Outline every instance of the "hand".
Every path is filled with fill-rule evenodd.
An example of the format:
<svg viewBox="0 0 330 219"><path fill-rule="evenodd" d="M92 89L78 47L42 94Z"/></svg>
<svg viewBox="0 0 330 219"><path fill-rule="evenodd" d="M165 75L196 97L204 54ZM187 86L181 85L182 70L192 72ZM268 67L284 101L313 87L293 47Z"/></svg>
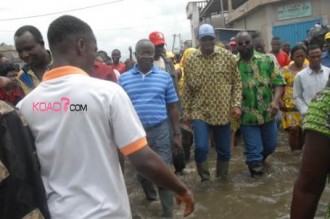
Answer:
<svg viewBox="0 0 330 219"><path fill-rule="evenodd" d="M279 104L277 102L273 101L269 104L268 111L271 112L271 117L274 118L278 112L279 108Z"/></svg>
<svg viewBox="0 0 330 219"><path fill-rule="evenodd" d="M188 118L183 118L182 121L182 123L190 127L191 127L191 120Z"/></svg>
<svg viewBox="0 0 330 219"><path fill-rule="evenodd" d="M174 135L173 142L176 149L181 149L182 147L182 142L181 135Z"/></svg>
<svg viewBox="0 0 330 219"><path fill-rule="evenodd" d="M179 206L182 202L185 204L184 214L183 216L185 217L192 213L194 210L194 205L195 205L192 193L190 190L186 190L188 191L183 195L180 196L176 194L176 201Z"/></svg>
<svg viewBox="0 0 330 219"><path fill-rule="evenodd" d="M240 108L238 107L233 107L231 111L232 115L232 118L235 120L239 120L241 116L242 113Z"/></svg>

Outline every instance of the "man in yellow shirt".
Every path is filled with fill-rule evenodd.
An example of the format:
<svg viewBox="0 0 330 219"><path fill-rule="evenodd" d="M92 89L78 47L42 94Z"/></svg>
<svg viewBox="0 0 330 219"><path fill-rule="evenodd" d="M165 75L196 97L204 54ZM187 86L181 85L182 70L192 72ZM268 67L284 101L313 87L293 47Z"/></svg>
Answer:
<svg viewBox="0 0 330 219"><path fill-rule="evenodd" d="M42 79L43 75L49 68L51 61L51 57L50 53L46 50L43 38L39 30L33 26L27 25L21 27L15 32L14 36L15 46L20 58L27 64L22 68L22 70L19 74L19 85L25 94L26 95L31 91L39 84Z"/></svg>
<svg viewBox="0 0 330 219"><path fill-rule="evenodd" d="M184 120L191 119L192 121L195 143L195 158L197 169L202 181L210 180L210 174L207 160L209 132L212 130L215 136L217 155L217 164L216 177L227 178L230 155L230 122L232 118L237 120L240 118L241 112L242 84L240 74L237 67L235 56L229 51L223 48L214 46L216 37L214 27L208 24L204 24L199 27L198 37L200 48L188 57L185 63L184 69L185 73L183 105Z"/></svg>

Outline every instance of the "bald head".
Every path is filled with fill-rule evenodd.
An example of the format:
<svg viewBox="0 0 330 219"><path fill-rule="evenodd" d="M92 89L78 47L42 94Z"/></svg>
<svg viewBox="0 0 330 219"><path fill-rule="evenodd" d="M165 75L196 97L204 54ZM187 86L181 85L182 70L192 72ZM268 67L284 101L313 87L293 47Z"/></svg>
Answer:
<svg viewBox="0 0 330 219"><path fill-rule="evenodd" d="M142 39L140 40L136 43L135 50L137 53L140 49L141 50L142 47L153 47L154 49L154 45L150 40L146 39Z"/></svg>
<svg viewBox="0 0 330 219"><path fill-rule="evenodd" d="M246 31L243 31L239 32L236 36L236 41L240 38L247 38L251 40L252 38L250 33Z"/></svg>
<svg viewBox="0 0 330 219"><path fill-rule="evenodd" d="M236 37L237 47L238 50L240 54L243 59L245 58L249 58L253 53L253 47L252 38L250 34L248 32L244 31L243 32L239 32Z"/></svg>
<svg viewBox="0 0 330 219"><path fill-rule="evenodd" d="M153 65L154 56L155 52L155 47L153 43L147 39L142 39L137 42L135 49L135 54L138 66L138 68L141 72L146 73L150 71Z"/></svg>

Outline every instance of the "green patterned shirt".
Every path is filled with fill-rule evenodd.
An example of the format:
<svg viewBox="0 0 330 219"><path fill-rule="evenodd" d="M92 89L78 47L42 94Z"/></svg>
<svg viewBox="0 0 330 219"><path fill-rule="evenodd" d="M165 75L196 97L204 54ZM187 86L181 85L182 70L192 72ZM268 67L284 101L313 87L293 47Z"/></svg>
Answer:
<svg viewBox="0 0 330 219"><path fill-rule="evenodd" d="M308 109L308 110L303 121L303 126L304 130L310 130L318 132L328 137L330 137L330 84L328 80L328 84L326 88L318 93L313 99L311 103L309 104Z"/></svg>
<svg viewBox="0 0 330 219"><path fill-rule="evenodd" d="M243 87L242 96L242 110L241 125L261 125L268 122L273 120L269 111L267 111L269 105L273 99L273 87L279 86L283 86L286 84L281 72L272 59L268 55L264 54L254 51L254 54L250 62L244 62L238 56L238 60L237 64L241 75Z"/></svg>

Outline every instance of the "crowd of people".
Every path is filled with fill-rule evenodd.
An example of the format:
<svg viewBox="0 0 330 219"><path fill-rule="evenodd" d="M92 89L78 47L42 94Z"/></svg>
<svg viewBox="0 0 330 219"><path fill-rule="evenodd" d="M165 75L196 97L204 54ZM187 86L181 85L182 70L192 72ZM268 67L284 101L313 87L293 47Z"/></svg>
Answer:
<svg viewBox="0 0 330 219"><path fill-rule="evenodd" d="M330 83L330 30L320 25L311 31L309 42L298 42L293 46L276 36L271 39L271 51L266 53L264 41L260 37L245 31L240 32L226 44L218 43L214 26L202 23L197 32L198 48L187 48L179 55L165 49L166 42L163 33L156 31L135 43L135 60L131 46L129 59L122 63L120 50L113 49L110 57L104 50L98 50L94 33L89 25L76 17L64 15L50 23L47 35L50 50L45 49L45 42L40 32L36 27L28 25L18 28L14 35L15 47L24 65L20 67L0 53L0 193L6 194L1 197L0 218L21 218L27 215L48 218L132 218L123 175L126 156L138 171L137 177L148 201L153 202L159 198L162 208L161 218L173 218L174 200L185 203L184 217L195 211L193 193L176 175L183 173L186 162L190 162L192 149L197 172L202 183L213 179L209 169L208 155L211 144L217 150L215 178L226 181L229 175L231 151L239 134L243 138L245 162L252 178L264 176L266 159L275 151L278 141L278 131L281 126L288 134L288 144L292 151L304 149L301 169L294 188L291 212L291 218L313 218L321 194L325 186L330 163L330 123L329 95ZM175 169L175 174L170 170L173 162Z"/></svg>

